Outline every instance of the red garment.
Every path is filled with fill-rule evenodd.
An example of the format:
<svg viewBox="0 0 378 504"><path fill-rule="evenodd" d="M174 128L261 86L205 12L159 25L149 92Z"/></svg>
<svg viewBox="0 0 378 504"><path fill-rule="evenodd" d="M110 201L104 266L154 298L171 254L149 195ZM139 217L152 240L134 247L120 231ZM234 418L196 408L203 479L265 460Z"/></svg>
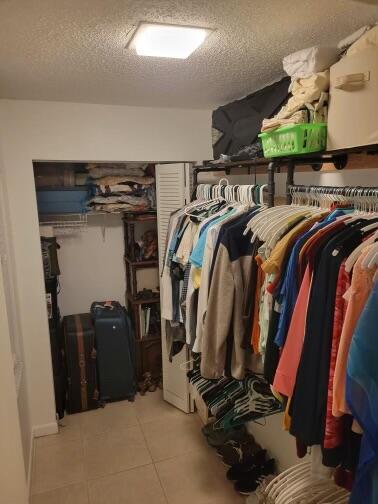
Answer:
<svg viewBox="0 0 378 504"><path fill-rule="evenodd" d="M340 266L337 283L334 317L333 324L332 343L330 361L330 365L328 389L325 434L323 448L333 449L341 445L343 441L343 417L334 417L332 414L333 392L333 382L337 356L344 321L347 307L347 303L343 296L350 286L350 279L348 274L345 270L345 260Z"/></svg>
<svg viewBox="0 0 378 504"><path fill-rule="evenodd" d="M333 236L334 232L342 228L345 225L341 220L332 222L325 227L319 230L312 236L308 239L301 249L299 258L298 263L298 268L299 278L303 278L306 267L309 263L311 270L311 275L312 277L312 272L314 260L316 254L319 250L327 241L329 236Z"/></svg>
<svg viewBox="0 0 378 504"><path fill-rule="evenodd" d="M331 223L322 229L318 230L313 236L308 239L301 249L298 267L298 278L302 278L302 281L291 320L286 340L274 378L273 388L282 394L291 397L293 393L304 341L305 334L307 310L310 293L313 272L314 260L316 253L327 240L339 229L346 225L341 221Z"/></svg>
<svg viewBox="0 0 378 504"><path fill-rule="evenodd" d="M291 397L293 393L295 385L297 373L302 351L304 339L308 301L311 287L311 275L309 266L307 266L298 295L290 324L285 344L283 348L273 383L273 388L282 394Z"/></svg>

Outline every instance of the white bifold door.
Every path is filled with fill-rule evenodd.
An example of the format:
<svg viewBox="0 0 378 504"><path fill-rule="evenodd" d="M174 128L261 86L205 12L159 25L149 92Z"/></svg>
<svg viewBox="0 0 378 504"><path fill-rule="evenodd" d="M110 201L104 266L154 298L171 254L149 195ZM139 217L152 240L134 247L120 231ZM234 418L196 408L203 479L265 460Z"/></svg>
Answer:
<svg viewBox="0 0 378 504"><path fill-rule="evenodd" d="M161 274L163 265L170 214L174 211L184 206L190 199L190 185L188 185L190 165L185 163L156 165L157 212L158 235L159 245L159 273ZM181 352L173 358L172 362L169 361L166 343L165 328L166 321L162 318L162 345L163 367L163 394L166 401L183 411L188 413L192 411L185 363L189 360L189 353L185 345Z"/></svg>

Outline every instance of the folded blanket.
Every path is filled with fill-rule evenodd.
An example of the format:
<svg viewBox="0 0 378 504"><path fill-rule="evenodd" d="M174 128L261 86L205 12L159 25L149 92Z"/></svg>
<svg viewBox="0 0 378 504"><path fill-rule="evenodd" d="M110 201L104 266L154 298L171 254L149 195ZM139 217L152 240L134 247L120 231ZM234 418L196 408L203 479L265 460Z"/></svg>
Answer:
<svg viewBox="0 0 378 504"><path fill-rule="evenodd" d="M143 185L152 185L155 181L154 177L142 176L143 177L137 176L131 176L121 175L113 176L109 175L100 177L95 180L95 184L100 185L108 186L117 185L122 183L127 184L128 182Z"/></svg>
<svg viewBox="0 0 378 504"><path fill-rule="evenodd" d="M107 205L117 203L126 203L126 204L138 206L142 205L146 207L149 206L149 200L145 197L139 197L127 195L113 195L111 196L96 196L92 198L89 202L90 205L94 204L98 204Z"/></svg>
<svg viewBox="0 0 378 504"><path fill-rule="evenodd" d="M112 176L135 176L144 177L145 171L147 164L133 163L90 163L86 165L91 177L96 179L103 177L107 175Z"/></svg>
<svg viewBox="0 0 378 504"><path fill-rule="evenodd" d="M114 185L99 185L97 186L98 192L100 195L104 194L104 195L108 194L119 193L133 193L134 191L133 187L129 185L125 184L118 184Z"/></svg>
<svg viewBox="0 0 378 504"><path fill-rule="evenodd" d="M279 112L275 117L281 119L285 119L290 117L297 111L304 107L306 103L311 103L319 100L322 93L328 91L330 82L329 77L329 69L324 72L321 72L314 74L309 77L294 80L291 85L290 89L292 96L287 103Z"/></svg>
<svg viewBox="0 0 378 504"><path fill-rule="evenodd" d="M130 205L126 203L112 203L114 204L109 204L105 205L97 204L91 206L91 210L94 211L99 211L112 213L113 212L119 211L128 212L126 211L135 212L142 212L148 209L148 208L142 205L138 206L132 205Z"/></svg>
<svg viewBox="0 0 378 504"><path fill-rule="evenodd" d="M269 119L263 119L261 131L266 132L272 131L284 125L290 125L295 124L306 123L310 122L308 112L307 110L301 110L296 112L288 118L281 119L276 117Z"/></svg>
<svg viewBox="0 0 378 504"><path fill-rule="evenodd" d="M318 101L315 101L311 103L305 103L303 108L293 113L291 116L283 118L278 115L272 118L263 120L261 131L266 132L272 131L284 125L291 125L305 123L327 123L328 103L328 93L322 92Z"/></svg>

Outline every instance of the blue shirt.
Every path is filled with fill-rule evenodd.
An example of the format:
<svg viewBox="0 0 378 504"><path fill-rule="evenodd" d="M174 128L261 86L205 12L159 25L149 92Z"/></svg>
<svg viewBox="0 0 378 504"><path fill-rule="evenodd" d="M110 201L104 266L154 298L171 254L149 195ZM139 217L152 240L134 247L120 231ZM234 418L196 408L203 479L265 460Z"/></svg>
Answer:
<svg viewBox="0 0 378 504"><path fill-rule="evenodd" d="M378 318L378 281L376 281L355 329L351 343L348 358L346 384L346 399L352 413L364 431L361 445L359 462L350 501L351 504L376 504L378 500L378 365L378 342L377 338Z"/></svg>
<svg viewBox="0 0 378 504"><path fill-rule="evenodd" d="M220 216L213 219L205 224L201 229L199 238L188 260L196 267L201 268L202 266L205 247L206 242L207 234L210 228L214 225L224 220L228 217L235 212L235 209L231 209L230 211Z"/></svg>
<svg viewBox="0 0 378 504"><path fill-rule="evenodd" d="M297 268L300 250L307 240L320 229L325 227L331 223L336 217L325 222L325 220L317 224L298 238L291 252L286 269L277 300L280 305L280 314L277 332L275 338L276 345L281 348L284 345L297 298L299 292L299 288L297 274Z"/></svg>

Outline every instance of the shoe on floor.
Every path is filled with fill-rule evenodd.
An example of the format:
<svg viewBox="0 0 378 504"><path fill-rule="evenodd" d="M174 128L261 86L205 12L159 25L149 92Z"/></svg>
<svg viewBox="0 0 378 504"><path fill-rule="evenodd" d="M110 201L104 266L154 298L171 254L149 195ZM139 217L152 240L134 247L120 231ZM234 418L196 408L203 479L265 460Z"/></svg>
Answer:
<svg viewBox="0 0 378 504"><path fill-rule="evenodd" d="M275 468L275 459L271 459L260 467L251 469L251 471L245 473L234 485L236 491L243 495L248 495L255 491L260 484L263 478L262 477L274 474Z"/></svg>
<svg viewBox="0 0 378 504"><path fill-rule="evenodd" d="M242 442L228 442L223 445L217 449L218 454L222 456L222 460L225 465L230 466L241 463L251 456L254 455L261 450L261 446L254 442L254 438L246 436Z"/></svg>
<svg viewBox="0 0 378 504"><path fill-rule="evenodd" d="M212 434L216 429L216 422L210 422L203 426L201 430L204 436L206 437Z"/></svg>
<svg viewBox="0 0 378 504"><path fill-rule="evenodd" d="M232 481L236 481L242 478L247 472L251 470L255 467L259 467L263 465L266 461L266 450L260 450L255 454L251 456L246 457L244 461L240 463L234 465L227 471L226 476L228 480Z"/></svg>
<svg viewBox="0 0 378 504"><path fill-rule="evenodd" d="M243 426L236 429L227 430L219 429L214 428L213 432L206 435L207 443L214 448L220 447L226 443L231 441L240 442L246 439L249 435L246 431L245 427Z"/></svg>

